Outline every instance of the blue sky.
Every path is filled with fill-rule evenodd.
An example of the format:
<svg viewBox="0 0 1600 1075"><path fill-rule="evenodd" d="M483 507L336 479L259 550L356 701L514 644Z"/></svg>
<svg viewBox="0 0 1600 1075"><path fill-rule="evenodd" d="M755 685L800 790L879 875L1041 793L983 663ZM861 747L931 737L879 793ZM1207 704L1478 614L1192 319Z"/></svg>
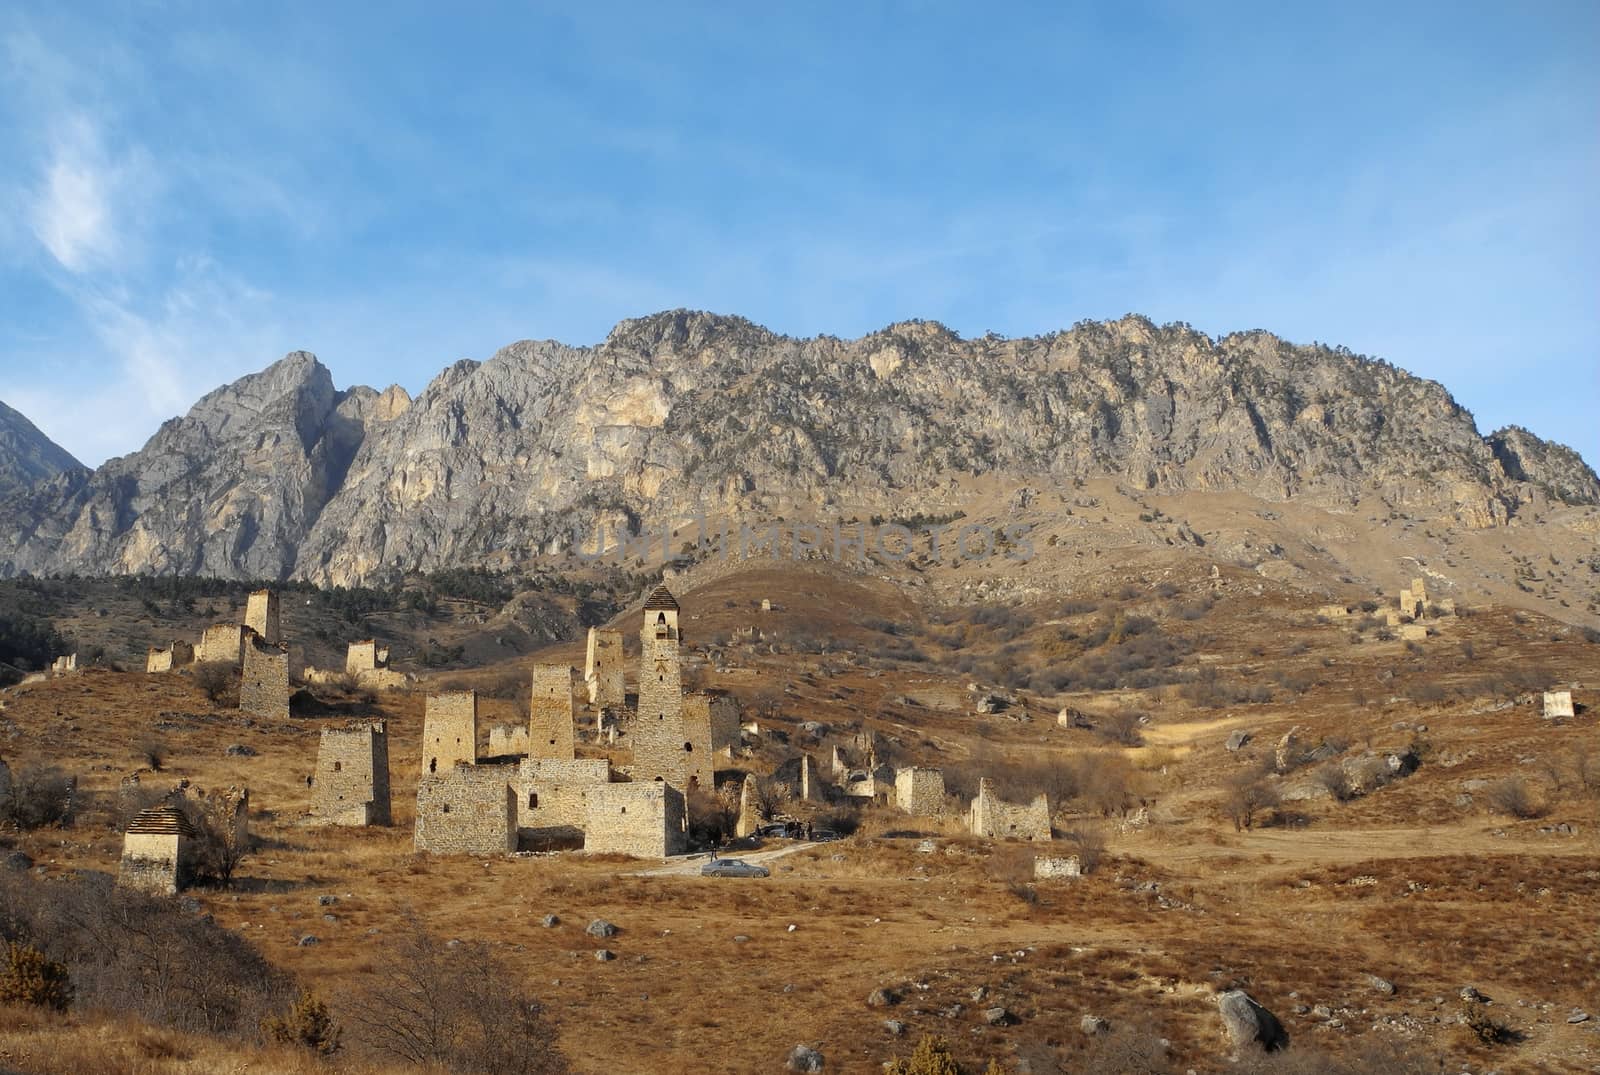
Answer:
<svg viewBox="0 0 1600 1075"><path fill-rule="evenodd" d="M340 385L401 383L415 393L445 365L525 337L595 343L620 319L680 305L742 315L785 333L855 336L909 316L936 319L965 334L1028 335L1133 311L1219 333L1260 326L1297 341L1339 343L1443 382L1487 431L1512 421L1600 458L1600 4L1584 2L1518 5L1052 4L543 5L79 4L22 3L0 8L0 395L88 464L131 450L210 388L300 348L318 353Z"/></svg>

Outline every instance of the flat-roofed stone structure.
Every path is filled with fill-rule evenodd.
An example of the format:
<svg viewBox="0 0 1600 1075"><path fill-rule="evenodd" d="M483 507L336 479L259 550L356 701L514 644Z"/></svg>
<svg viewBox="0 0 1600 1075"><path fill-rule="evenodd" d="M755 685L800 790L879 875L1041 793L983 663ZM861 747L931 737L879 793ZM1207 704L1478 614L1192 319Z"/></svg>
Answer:
<svg viewBox="0 0 1600 1075"><path fill-rule="evenodd" d="M284 647L268 643L251 630L245 635L240 686L240 711L255 718L288 720L290 712L290 685L289 654Z"/></svg>
<svg viewBox="0 0 1600 1075"><path fill-rule="evenodd" d="M527 758L518 767L516 781L516 820L519 844L537 845L562 844L574 846L585 841L588 821L587 794L594 788L608 784L611 780L610 765L606 759L553 759Z"/></svg>
<svg viewBox="0 0 1600 1075"><path fill-rule="evenodd" d="M171 672L174 668L184 666L193 662L195 653L193 645L180 640L175 640L167 647L150 647L147 651L146 671L151 674Z"/></svg>
<svg viewBox="0 0 1600 1075"><path fill-rule="evenodd" d="M478 712L476 691L458 691L428 695L425 704L421 769L423 775L447 773L458 763L475 764L478 759L476 751Z"/></svg>
<svg viewBox="0 0 1600 1075"><path fill-rule="evenodd" d="M197 833L181 808L174 805L161 805L141 811L129 824L124 835L124 846L119 868L118 882L121 886L155 895L174 895L192 881Z"/></svg>
<svg viewBox="0 0 1600 1075"><path fill-rule="evenodd" d="M575 717L574 700L575 672L569 665L535 664L531 671L530 703L526 753L532 758L571 759L575 757Z"/></svg>
<svg viewBox="0 0 1600 1075"><path fill-rule="evenodd" d="M326 728L322 730L316 769L313 782L312 816L324 823L349 826L390 825L392 813L386 723L379 721L340 728Z"/></svg>
<svg viewBox="0 0 1600 1075"><path fill-rule="evenodd" d="M945 790L942 769L927 767L907 767L896 770L896 786L895 805L900 811L913 816L934 817L943 813Z"/></svg>
<svg viewBox="0 0 1600 1075"><path fill-rule="evenodd" d="M642 858L662 858L683 852L686 845L685 829L686 817L684 795L662 782L616 783L593 785L585 794L586 813L584 847L587 852L622 854Z"/></svg>
<svg viewBox="0 0 1600 1075"><path fill-rule="evenodd" d="M437 854L497 855L516 851L516 805L509 779L515 772L508 767L463 764L424 775L418 781L414 849Z"/></svg>
<svg viewBox="0 0 1600 1075"><path fill-rule="evenodd" d="M1047 795L1042 793L1028 804L1014 804L1003 801L994 791L991 780L985 777L980 779L978 794L971 806L969 821L971 831L976 836L993 839L1011 838L1047 842L1052 837L1050 811Z"/></svg>
<svg viewBox="0 0 1600 1075"><path fill-rule="evenodd" d="M1570 690L1552 690L1543 693L1543 716L1547 719L1562 717L1573 717L1575 713L1573 701Z"/></svg>

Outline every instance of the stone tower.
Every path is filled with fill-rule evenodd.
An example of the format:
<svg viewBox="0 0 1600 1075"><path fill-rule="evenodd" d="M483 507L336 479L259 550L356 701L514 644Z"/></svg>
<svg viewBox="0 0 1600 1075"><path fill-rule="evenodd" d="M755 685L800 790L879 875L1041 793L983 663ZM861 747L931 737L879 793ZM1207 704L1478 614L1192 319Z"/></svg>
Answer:
<svg viewBox="0 0 1600 1075"><path fill-rule="evenodd" d="M422 774L449 773L457 763L476 764L477 700L475 690L429 695L426 700L422 747Z"/></svg>
<svg viewBox="0 0 1600 1075"><path fill-rule="evenodd" d="M279 599L277 594L269 589L252 592L248 597L245 620L245 626L251 628L269 644L276 645L281 642Z"/></svg>
<svg viewBox="0 0 1600 1075"><path fill-rule="evenodd" d="M575 758L573 689L575 676L570 665L533 665L527 751L529 758L571 759Z"/></svg>
<svg viewBox="0 0 1600 1075"><path fill-rule="evenodd" d="M589 628L585 666L585 679L590 703L597 706L619 708L625 705L622 631Z"/></svg>
<svg viewBox="0 0 1600 1075"><path fill-rule="evenodd" d="M322 729L313 790L312 816L330 824L355 826L388 825L391 821L391 802L386 724L381 721L347 727Z"/></svg>
<svg viewBox="0 0 1600 1075"><path fill-rule="evenodd" d="M709 732L704 743L697 743L686 735L683 708L678 602L664 586L658 587L644 604L639 677L638 706L632 732L634 760L632 775L635 781L661 780L685 795L701 783L698 758L692 756L697 752L709 753Z"/></svg>

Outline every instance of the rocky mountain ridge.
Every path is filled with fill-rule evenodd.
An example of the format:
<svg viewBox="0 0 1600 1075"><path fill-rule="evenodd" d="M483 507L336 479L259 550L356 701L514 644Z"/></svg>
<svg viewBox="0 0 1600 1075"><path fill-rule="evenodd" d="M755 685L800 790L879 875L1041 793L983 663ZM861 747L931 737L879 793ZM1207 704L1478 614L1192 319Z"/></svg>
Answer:
<svg viewBox="0 0 1600 1075"><path fill-rule="evenodd" d="M1158 326L1134 316L1033 338L964 340L935 322L901 322L856 340L782 337L743 319L676 310L621 323L595 348L528 340L444 369L414 401L401 388L336 390L325 366L303 351L205 396L186 416L168 421L143 449L91 471L68 470L0 499L0 573L185 573L354 584L409 571L526 558L570 547L576 535L706 511L724 514L805 506L816 512L944 513L960 506L963 480L1056 486L1103 475L1151 492L1239 491L1264 499L1346 504L1374 494L1403 509L1474 529L1498 526L1536 503L1600 504L1600 481L1575 452L1513 427L1484 436L1442 386L1339 348L1295 346L1261 330L1212 339L1183 325Z"/></svg>
<svg viewBox="0 0 1600 1075"><path fill-rule="evenodd" d="M35 483L66 471L84 469L77 460L38 429L27 417L0 401L0 500L17 494Z"/></svg>

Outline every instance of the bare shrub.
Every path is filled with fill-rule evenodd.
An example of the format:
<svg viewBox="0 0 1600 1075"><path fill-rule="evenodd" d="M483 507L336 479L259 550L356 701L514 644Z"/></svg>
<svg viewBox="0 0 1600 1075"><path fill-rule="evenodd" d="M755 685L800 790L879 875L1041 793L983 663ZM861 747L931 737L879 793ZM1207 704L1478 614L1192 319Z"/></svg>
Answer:
<svg viewBox="0 0 1600 1075"><path fill-rule="evenodd" d="M0 938L31 945L65 966L75 991L75 1002L82 1007L123 1013L175 1030L241 1036L254 1036L263 1018L287 1006L294 995L286 976L272 967L245 939L205 918L183 911L175 901L154 898L116 887L108 876L86 875L45 881L30 874L0 873Z"/></svg>
<svg viewBox="0 0 1600 1075"><path fill-rule="evenodd" d="M555 1032L539 1003L523 988L515 971L501 963L483 942L453 942L448 945L428 932L411 917L349 1005L350 1019L367 1048L414 1065L437 1065L454 1071L498 1075L554 1075L568 1071L567 1061L557 1047Z"/></svg>
<svg viewBox="0 0 1600 1075"><path fill-rule="evenodd" d="M70 823L77 780L56 768L32 766L13 770L9 789L0 794L0 824L20 831Z"/></svg>
<svg viewBox="0 0 1600 1075"><path fill-rule="evenodd" d="M225 796L213 795L184 800L183 807L197 833L195 859L197 879L225 888L231 887L233 876L238 866L254 849L246 826L236 824L232 800Z"/></svg>
<svg viewBox="0 0 1600 1075"><path fill-rule="evenodd" d="M1467 1001L1461 1006L1461 1021L1478 1041L1486 1045L1510 1044L1522 1040L1523 1035L1508 1023L1489 1011L1488 1006L1476 1001Z"/></svg>
<svg viewBox="0 0 1600 1075"><path fill-rule="evenodd" d="M1125 816L1138 802L1137 784L1138 778L1131 763L1123 756L1116 754L1097 760L1095 764L1087 766L1082 775L1082 796L1088 806L1103 816Z"/></svg>
<svg viewBox="0 0 1600 1075"><path fill-rule="evenodd" d="M1278 789L1266 779L1265 774L1259 769L1253 768L1229 777L1223 801L1225 813L1233 823L1236 831L1252 829L1258 815L1267 810L1277 808L1281 800Z"/></svg>
<svg viewBox="0 0 1600 1075"><path fill-rule="evenodd" d="M1101 826L1093 824L1082 824L1067 832L1064 838L1072 847L1079 860L1079 866L1082 873L1086 875L1094 873L1103 859L1107 848L1107 842L1104 830Z"/></svg>
<svg viewBox="0 0 1600 1075"><path fill-rule="evenodd" d="M237 685L234 672L231 666L224 662L205 662L196 666L194 676L195 682L207 699L214 705L225 707L237 703Z"/></svg>
<svg viewBox="0 0 1600 1075"><path fill-rule="evenodd" d="M1141 714L1135 711L1119 709L1099 720L1093 729L1096 735L1111 742L1129 746L1138 746L1142 744L1141 723Z"/></svg>
<svg viewBox="0 0 1600 1075"><path fill-rule="evenodd" d="M152 738L144 741L138 749L138 756L151 771L160 772L163 768L168 754L166 746L161 740Z"/></svg>
<svg viewBox="0 0 1600 1075"><path fill-rule="evenodd" d="M1348 802L1357 796L1356 790L1343 765L1335 761L1331 761L1317 768L1314 777L1318 784L1327 790L1334 799L1340 802Z"/></svg>
<svg viewBox="0 0 1600 1075"><path fill-rule="evenodd" d="M1526 781L1517 775L1497 781L1484 790L1485 798L1491 810L1497 813L1521 819L1537 818L1543 812Z"/></svg>
<svg viewBox="0 0 1600 1075"><path fill-rule="evenodd" d="M1177 1070L1169 1055L1168 1046L1160 1033L1146 1027L1134 1024L1114 1025L1112 1029L1095 1037L1084 1055L1082 1070L1086 1072L1115 1072L1121 1075L1166 1075Z"/></svg>

